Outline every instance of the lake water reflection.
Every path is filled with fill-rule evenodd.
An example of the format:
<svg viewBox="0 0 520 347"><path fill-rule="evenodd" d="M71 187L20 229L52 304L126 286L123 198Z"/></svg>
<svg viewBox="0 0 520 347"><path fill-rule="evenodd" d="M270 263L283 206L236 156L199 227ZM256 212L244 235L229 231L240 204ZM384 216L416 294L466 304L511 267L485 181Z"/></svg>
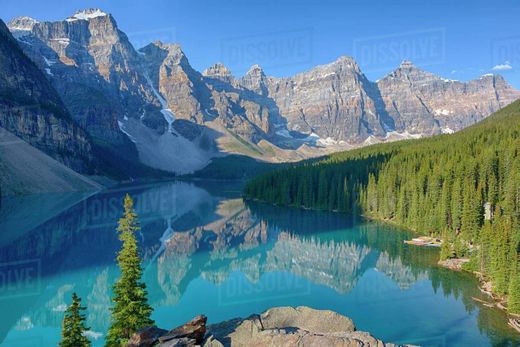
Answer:
<svg viewBox="0 0 520 347"><path fill-rule="evenodd" d="M2 346L54 346L58 343L63 312L74 290L88 307L88 325L92 330L90 334L95 346L103 344L103 337L109 325L111 286L117 276L115 255L120 246L115 229L122 210L122 197L128 192L134 198L142 229L138 236L144 260L144 275L157 324L168 329L202 313L207 314L209 323L262 311L272 306L305 305L320 309L331 309L351 317L359 330L365 330L386 341L431 346L519 346L520 337L508 327L503 312L478 306L470 297L481 295L472 276L435 267L438 256L437 250L407 246L402 243L411 234L390 226L340 214L289 209L242 201L240 195L241 183L179 181L164 183L120 186L91 196L79 193L38 195L2 201L0 216L0 341Z"/></svg>

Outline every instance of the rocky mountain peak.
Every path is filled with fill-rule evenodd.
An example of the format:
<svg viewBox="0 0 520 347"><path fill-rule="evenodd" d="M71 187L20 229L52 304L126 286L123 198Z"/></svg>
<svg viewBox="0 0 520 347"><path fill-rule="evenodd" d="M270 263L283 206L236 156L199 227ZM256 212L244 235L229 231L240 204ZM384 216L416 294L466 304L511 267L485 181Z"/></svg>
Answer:
<svg viewBox="0 0 520 347"><path fill-rule="evenodd" d="M403 60L397 68L393 73L397 75L402 74L402 75L417 74L426 74L430 75L431 74L424 71L415 65L409 60Z"/></svg>
<svg viewBox="0 0 520 347"><path fill-rule="evenodd" d="M217 63L212 66L208 68L203 71L203 75L209 77L229 77L232 75L230 70L224 65L221 63Z"/></svg>
<svg viewBox="0 0 520 347"><path fill-rule="evenodd" d="M501 75L489 73L487 74L481 75L479 79L482 80L503 80L503 77Z"/></svg>
<svg viewBox="0 0 520 347"><path fill-rule="evenodd" d="M441 78L431 73L425 71L421 69L415 65L409 60L403 60L400 64L396 69L381 80L384 83L389 81L393 81L397 80L406 81L406 83L415 82L422 82L436 80L441 81Z"/></svg>
<svg viewBox="0 0 520 347"><path fill-rule="evenodd" d="M267 78L263 70L259 65L255 64L255 65L251 66L247 72L240 80L240 85L248 89L256 92L261 95L265 95L268 93L266 85L266 80Z"/></svg>
<svg viewBox="0 0 520 347"><path fill-rule="evenodd" d="M255 64L251 66L247 72L246 75L253 76L265 76L265 74L262 68L257 64Z"/></svg>
<svg viewBox="0 0 520 347"><path fill-rule="evenodd" d="M8 22L7 25L9 29L14 31L18 30L23 31L30 31L36 24L40 23L39 21L31 17L25 16L21 16L23 17L17 17Z"/></svg>
<svg viewBox="0 0 520 347"><path fill-rule="evenodd" d="M332 62L324 65L317 66L306 72L298 74L302 76L315 75L316 78L320 78L329 76L334 75L342 75L346 74L349 75L353 73L355 75L361 75L362 73L360 68L356 61L352 57L346 56L342 56Z"/></svg>
<svg viewBox="0 0 520 347"><path fill-rule="evenodd" d="M74 14L66 19L68 22L80 20L87 20L87 21L93 18L110 16L109 15L109 14L97 8L88 8L90 9L85 9L76 11Z"/></svg>
<svg viewBox="0 0 520 347"><path fill-rule="evenodd" d="M183 69L188 70L192 70L187 58L180 45L171 43L164 43L160 41L155 41L140 49L139 50L140 54L145 55L145 60L156 65L166 64L170 67L179 66Z"/></svg>
<svg viewBox="0 0 520 347"><path fill-rule="evenodd" d="M173 57L174 57L180 61L181 60L186 58L186 56L182 49L180 45L175 43L170 43L168 44L162 44L162 48L166 50L168 52L168 56Z"/></svg>
<svg viewBox="0 0 520 347"><path fill-rule="evenodd" d="M339 58L334 61L331 65L342 68L352 69L353 70L360 71L359 65L357 63L353 57L347 56L340 56Z"/></svg>
<svg viewBox="0 0 520 347"><path fill-rule="evenodd" d="M347 56L341 56L337 58L335 62L337 63L346 64L357 64L353 57Z"/></svg>

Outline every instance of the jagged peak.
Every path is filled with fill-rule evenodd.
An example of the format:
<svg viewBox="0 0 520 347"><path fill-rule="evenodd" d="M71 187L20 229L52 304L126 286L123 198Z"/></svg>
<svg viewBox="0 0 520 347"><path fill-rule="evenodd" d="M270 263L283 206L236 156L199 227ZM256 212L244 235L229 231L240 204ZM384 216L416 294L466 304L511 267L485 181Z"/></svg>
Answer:
<svg viewBox="0 0 520 347"><path fill-rule="evenodd" d="M86 9L76 11L72 16L71 16L66 19L66 21L71 22L69 21L83 20L87 20L87 21L93 18L109 16L109 14L105 12L98 8L90 8Z"/></svg>
<svg viewBox="0 0 520 347"><path fill-rule="evenodd" d="M395 70L391 72L382 79L377 81L377 82L389 79L404 79L408 80L413 75L412 79L425 79L442 80L446 80L432 73L425 71L421 69L415 65L409 60L404 59L400 64Z"/></svg>
<svg viewBox="0 0 520 347"><path fill-rule="evenodd" d="M350 56L340 56L334 61L337 63L345 63L349 64L350 63L357 64L354 58Z"/></svg>
<svg viewBox="0 0 520 347"><path fill-rule="evenodd" d="M143 51L147 49L145 48L153 46L161 49L166 50L171 53L180 53L184 54L180 45L176 43L165 43L159 40L155 40L146 46L139 49L139 51Z"/></svg>
<svg viewBox="0 0 520 347"><path fill-rule="evenodd" d="M260 65L256 64L253 64L248 70L246 74L247 75L265 75L263 70Z"/></svg>
<svg viewBox="0 0 520 347"><path fill-rule="evenodd" d="M231 76L231 71L224 64L220 63L217 63L212 66L208 68L203 71L203 75L206 76L226 77Z"/></svg>
<svg viewBox="0 0 520 347"><path fill-rule="evenodd" d="M12 20L7 23L7 27L11 30L28 30L28 31L32 30L33 26L41 22L31 17L27 16L20 16L22 17L17 17L12 19Z"/></svg>
<svg viewBox="0 0 520 347"><path fill-rule="evenodd" d="M349 56L341 56L336 59L336 60L329 64L323 65L324 66L334 67L335 69L339 68L343 69L345 68L354 70L358 71L360 70L359 66L353 57Z"/></svg>
<svg viewBox="0 0 520 347"><path fill-rule="evenodd" d="M511 85L504 79L504 78L501 74L491 73L488 73L481 75L479 79L477 80L488 81L492 81L493 83L506 85L509 86Z"/></svg>
<svg viewBox="0 0 520 347"><path fill-rule="evenodd" d="M142 55L152 54L151 55L155 54L154 52L160 51L164 54L163 58L170 57L179 62L187 58L180 45L176 43L164 43L160 40L156 40L138 50Z"/></svg>

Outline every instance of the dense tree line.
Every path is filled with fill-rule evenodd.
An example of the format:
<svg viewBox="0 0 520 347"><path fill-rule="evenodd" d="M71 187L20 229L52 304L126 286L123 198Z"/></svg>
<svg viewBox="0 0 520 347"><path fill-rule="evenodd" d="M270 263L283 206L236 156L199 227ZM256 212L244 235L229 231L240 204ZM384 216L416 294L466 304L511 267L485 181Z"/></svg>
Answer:
<svg viewBox="0 0 520 347"><path fill-rule="evenodd" d="M409 228L424 234L436 235L447 241L442 244L441 258L469 257L471 261L469 267L484 274L492 282L494 293L508 296L509 311L520 313L520 266L519 262L520 240L520 100L494 114L482 122L453 135L443 135L425 139L377 145L357 150L335 154L323 159L300 163L253 179L246 186L244 192L245 197L289 206L364 214L370 217L389 221Z"/></svg>

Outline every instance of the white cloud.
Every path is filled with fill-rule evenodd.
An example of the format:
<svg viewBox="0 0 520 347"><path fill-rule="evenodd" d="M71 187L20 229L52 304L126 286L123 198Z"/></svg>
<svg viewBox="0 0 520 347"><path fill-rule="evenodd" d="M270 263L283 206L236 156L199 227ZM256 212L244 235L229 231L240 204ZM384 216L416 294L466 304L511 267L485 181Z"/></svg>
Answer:
<svg viewBox="0 0 520 347"><path fill-rule="evenodd" d="M513 68L509 61L507 61L502 64L495 65L492 69L493 70L512 70Z"/></svg>

